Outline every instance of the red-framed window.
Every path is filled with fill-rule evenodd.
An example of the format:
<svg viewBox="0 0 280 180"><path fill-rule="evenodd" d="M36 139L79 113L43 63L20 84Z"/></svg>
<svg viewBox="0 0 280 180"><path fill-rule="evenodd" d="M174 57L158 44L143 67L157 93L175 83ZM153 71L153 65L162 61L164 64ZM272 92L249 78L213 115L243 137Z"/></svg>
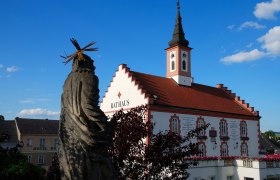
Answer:
<svg viewBox="0 0 280 180"><path fill-rule="evenodd" d="M247 137L248 135L247 125L246 120L245 122L244 120L240 122L240 137Z"/></svg>
<svg viewBox="0 0 280 180"><path fill-rule="evenodd" d="M228 144L226 142L222 142L220 148L220 152L222 157L228 156Z"/></svg>
<svg viewBox="0 0 280 180"><path fill-rule="evenodd" d="M228 135L228 125L226 120L225 119L221 119L220 122L220 136L223 137L227 137Z"/></svg>
<svg viewBox="0 0 280 180"><path fill-rule="evenodd" d="M175 133L180 134L180 120L178 115L177 117L175 113L174 115L170 117L169 123L170 131Z"/></svg>
<svg viewBox="0 0 280 180"><path fill-rule="evenodd" d="M196 128L199 128L205 126L205 123L204 118L202 118L201 116L197 118L196 124ZM201 130L199 134L199 136L205 136L205 130Z"/></svg>
<svg viewBox="0 0 280 180"><path fill-rule="evenodd" d="M205 142L199 142L198 144L199 156L202 157L206 156L206 146Z"/></svg>
<svg viewBox="0 0 280 180"><path fill-rule="evenodd" d="M241 156L248 156L248 147L247 143L241 143L240 150L241 152Z"/></svg>

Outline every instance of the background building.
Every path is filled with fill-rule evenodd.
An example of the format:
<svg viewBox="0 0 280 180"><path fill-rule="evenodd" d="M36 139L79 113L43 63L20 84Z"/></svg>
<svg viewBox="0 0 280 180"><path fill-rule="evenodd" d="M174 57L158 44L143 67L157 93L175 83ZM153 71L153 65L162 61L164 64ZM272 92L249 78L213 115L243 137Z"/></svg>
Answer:
<svg viewBox="0 0 280 180"><path fill-rule="evenodd" d="M8 137L7 139L3 141L0 145L4 148L11 148L16 147L17 144L19 144L23 147L20 147L20 151L27 156L29 162L36 165L39 165L46 169L51 165L53 155L57 152L58 142L58 133L59 121L57 120L37 119L33 119L15 118L15 120L6 120L0 121L0 135L2 136L4 135Z"/></svg>

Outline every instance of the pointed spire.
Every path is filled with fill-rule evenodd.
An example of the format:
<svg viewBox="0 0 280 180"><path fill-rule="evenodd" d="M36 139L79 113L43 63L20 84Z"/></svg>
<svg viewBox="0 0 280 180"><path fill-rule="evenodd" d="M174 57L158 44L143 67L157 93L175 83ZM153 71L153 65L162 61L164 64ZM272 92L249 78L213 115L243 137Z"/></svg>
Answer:
<svg viewBox="0 0 280 180"><path fill-rule="evenodd" d="M171 41L169 41L169 46L171 47L176 45L180 45L188 47L189 43L189 41L185 39L184 33L181 20L182 20L180 13L180 1L178 0L177 5L177 12L175 28L174 27L173 37Z"/></svg>

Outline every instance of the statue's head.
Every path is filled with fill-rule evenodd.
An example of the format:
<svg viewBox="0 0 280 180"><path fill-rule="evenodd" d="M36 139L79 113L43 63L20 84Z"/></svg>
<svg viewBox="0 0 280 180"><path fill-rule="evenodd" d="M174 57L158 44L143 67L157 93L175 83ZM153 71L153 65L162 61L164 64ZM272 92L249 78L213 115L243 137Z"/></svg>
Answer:
<svg viewBox="0 0 280 180"><path fill-rule="evenodd" d="M94 72L95 68L95 66L93 64L94 61L88 56L84 54L82 54L82 58L80 57L81 58L76 58L73 60L72 67L72 72Z"/></svg>
<svg viewBox="0 0 280 180"><path fill-rule="evenodd" d="M62 57L65 59L65 64L73 60L72 67L72 72L94 72L95 68L93 64L93 60L88 56L83 53L86 51L96 51L99 49L97 48L88 48L91 46L95 44L95 42L92 42L85 46L86 47L81 48L77 41L73 38L71 39L70 39L73 45L76 47L77 51L73 54L65 57L61 56Z"/></svg>

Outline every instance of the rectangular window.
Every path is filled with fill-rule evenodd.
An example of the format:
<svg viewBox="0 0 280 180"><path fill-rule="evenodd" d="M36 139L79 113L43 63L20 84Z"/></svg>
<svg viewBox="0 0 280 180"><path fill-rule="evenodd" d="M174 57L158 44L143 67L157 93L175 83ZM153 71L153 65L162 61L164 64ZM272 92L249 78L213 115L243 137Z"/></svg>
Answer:
<svg viewBox="0 0 280 180"><path fill-rule="evenodd" d="M38 156L38 164L44 164L45 162L45 155L41 154Z"/></svg>
<svg viewBox="0 0 280 180"><path fill-rule="evenodd" d="M54 140L54 145L53 146L55 150L57 149L59 140L57 138L55 139Z"/></svg>
<svg viewBox="0 0 280 180"><path fill-rule="evenodd" d="M46 139L42 138L40 140L40 147L45 147L45 140Z"/></svg>
<svg viewBox="0 0 280 180"><path fill-rule="evenodd" d="M28 138L27 141L27 145L28 147L32 146L32 139Z"/></svg>
<svg viewBox="0 0 280 180"><path fill-rule="evenodd" d="M254 180L254 178L244 177L244 180Z"/></svg>
<svg viewBox="0 0 280 180"><path fill-rule="evenodd" d="M28 163L31 163L32 161L32 155L28 155L27 157Z"/></svg>
<svg viewBox="0 0 280 180"><path fill-rule="evenodd" d="M229 176L227 176L227 180L233 180L233 175Z"/></svg>
<svg viewBox="0 0 280 180"><path fill-rule="evenodd" d="M208 180L216 180L215 177L216 176L212 176L208 177Z"/></svg>

